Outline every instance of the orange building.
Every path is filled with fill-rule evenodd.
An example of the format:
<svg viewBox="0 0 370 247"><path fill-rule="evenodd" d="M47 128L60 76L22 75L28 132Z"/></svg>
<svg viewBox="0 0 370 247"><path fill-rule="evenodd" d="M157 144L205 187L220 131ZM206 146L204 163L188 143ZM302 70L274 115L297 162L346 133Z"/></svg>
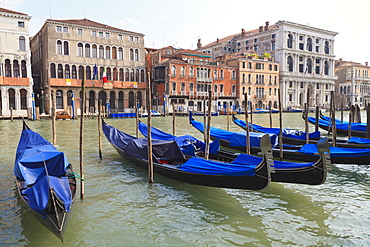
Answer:
<svg viewBox="0 0 370 247"><path fill-rule="evenodd" d="M164 113L173 112L171 104L175 104L175 111L182 113L186 113L190 110L195 111L203 111L209 95L209 91L212 91L212 111L216 112L219 109L226 106L231 108L236 107L237 97L236 92L237 68L220 64L219 62L213 61L211 57L205 54L191 50L176 49L170 46L157 50L151 49L147 49L147 65L151 72L153 100L153 108L158 110Z"/></svg>

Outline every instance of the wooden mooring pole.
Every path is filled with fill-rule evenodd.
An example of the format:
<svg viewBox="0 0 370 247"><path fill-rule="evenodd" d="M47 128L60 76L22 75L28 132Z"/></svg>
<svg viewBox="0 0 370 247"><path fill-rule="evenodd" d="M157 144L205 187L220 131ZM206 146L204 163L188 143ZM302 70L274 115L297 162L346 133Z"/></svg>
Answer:
<svg viewBox="0 0 370 247"><path fill-rule="evenodd" d="M151 111L152 107L152 102L151 83L150 74L148 70L147 91L147 102L148 122L147 138L148 146L148 179L149 183L153 183L154 181L154 169L152 151L152 139L151 135L152 119Z"/></svg>
<svg viewBox="0 0 370 247"><path fill-rule="evenodd" d="M206 130L207 134L206 133L207 138L206 142L205 159L209 160L210 140L210 131L211 119L212 113L211 115L212 109L212 91L209 91L208 94L208 107L207 122L207 126Z"/></svg>
<svg viewBox="0 0 370 247"><path fill-rule="evenodd" d="M246 130L246 154L250 154L250 137L249 128L248 111L248 97L247 93L244 94L245 108L245 114Z"/></svg>
<svg viewBox="0 0 370 247"><path fill-rule="evenodd" d="M99 157L101 161L102 159L102 125L101 127L102 123L102 113L101 115L102 107L102 99L99 99L98 106L98 130L99 146Z"/></svg>
<svg viewBox="0 0 370 247"><path fill-rule="evenodd" d="M80 198L83 199L84 197L84 159L83 161L84 153L84 129L84 125L85 105L86 101L85 103L86 98L85 91L85 71L83 71L83 74L81 86L81 92L82 96L81 109L80 128L80 145L79 149L80 153L80 178L81 176L80 185Z"/></svg>
<svg viewBox="0 0 370 247"><path fill-rule="evenodd" d="M52 130L53 141L53 145L56 145L56 103L55 94L54 90L51 90L51 97L52 103L51 114Z"/></svg>
<svg viewBox="0 0 370 247"><path fill-rule="evenodd" d="M279 88L278 91L278 96L279 112L279 129L280 127L279 136L279 154L281 161L283 158L283 148L282 150L283 145L282 130L282 110L281 97L281 93Z"/></svg>

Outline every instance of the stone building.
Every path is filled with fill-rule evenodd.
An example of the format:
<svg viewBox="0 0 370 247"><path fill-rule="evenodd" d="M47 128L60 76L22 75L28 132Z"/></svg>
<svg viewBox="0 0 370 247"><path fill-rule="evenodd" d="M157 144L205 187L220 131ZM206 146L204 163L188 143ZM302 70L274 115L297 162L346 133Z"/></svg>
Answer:
<svg viewBox="0 0 370 247"><path fill-rule="evenodd" d="M335 32L287 21L279 21L271 26L269 22L255 30L245 31L243 28L240 33L223 38L202 47L199 39L198 41L197 50L216 58L226 54L231 54L241 52L252 52L258 55L269 53L274 60L280 63L280 79L279 84L281 92L283 108L302 107L307 101L311 106L316 105L323 107L328 107L330 98L330 91L334 90L334 83L336 79L334 72L334 39L337 33ZM310 96L307 100L307 92L309 90Z"/></svg>
<svg viewBox="0 0 370 247"><path fill-rule="evenodd" d="M216 112L221 108L227 107L230 108L236 108L236 82L237 68L229 66L213 61L211 56L192 50L176 49L170 46L158 50L152 49L148 49L147 62L150 69L153 84L152 88L153 96L153 106L162 112L172 112L171 104L174 103L175 107L175 111L186 113L190 110L195 111L202 111L207 108L209 91L212 91L212 111Z"/></svg>
<svg viewBox="0 0 370 247"><path fill-rule="evenodd" d="M47 19L37 34L31 38L32 63L35 85L34 90L37 95L36 99L42 113L49 113L51 104L50 93L54 89L56 96L56 110L71 110L73 94L75 97L78 115L81 95L81 81L85 77L87 105L87 111L97 112L99 98L104 105L109 102L111 111L131 111L136 101L145 102L145 91L146 85L144 35L139 33L124 30L86 19L60 20Z"/></svg>
<svg viewBox="0 0 370 247"><path fill-rule="evenodd" d="M32 98L32 87L33 83L31 70L29 42L29 22L31 17L26 14L2 8L0 8L0 21L1 25L0 32L0 116L8 118L12 113L14 117L24 117L31 116Z"/></svg>
<svg viewBox="0 0 370 247"><path fill-rule="evenodd" d="M353 104L357 104L361 107L365 107L370 101L370 68L367 61L364 66L363 64L355 62L347 61L340 59L335 61L335 74L338 78L336 82L336 106L341 107L342 102L344 107L349 106Z"/></svg>

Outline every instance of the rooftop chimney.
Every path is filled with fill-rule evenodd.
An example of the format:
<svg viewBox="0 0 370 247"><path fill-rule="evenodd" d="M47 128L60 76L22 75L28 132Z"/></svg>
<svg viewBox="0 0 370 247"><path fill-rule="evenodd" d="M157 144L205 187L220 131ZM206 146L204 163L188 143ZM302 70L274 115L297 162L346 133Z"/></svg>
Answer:
<svg viewBox="0 0 370 247"><path fill-rule="evenodd" d="M265 30L266 32L269 28L269 21L268 21L264 24L266 24L265 26Z"/></svg>
<svg viewBox="0 0 370 247"><path fill-rule="evenodd" d="M217 38L216 42L218 45L219 42L219 38Z"/></svg>
<svg viewBox="0 0 370 247"><path fill-rule="evenodd" d="M365 66L368 66L368 62L365 62Z"/></svg>
<svg viewBox="0 0 370 247"><path fill-rule="evenodd" d="M202 39L198 39L197 48L198 49L200 49L202 47L201 40Z"/></svg>
<svg viewBox="0 0 370 247"><path fill-rule="evenodd" d="M263 26L260 26L259 28L259 32L263 32Z"/></svg>
<svg viewBox="0 0 370 247"><path fill-rule="evenodd" d="M241 29L241 33L244 38L245 35L245 29Z"/></svg>

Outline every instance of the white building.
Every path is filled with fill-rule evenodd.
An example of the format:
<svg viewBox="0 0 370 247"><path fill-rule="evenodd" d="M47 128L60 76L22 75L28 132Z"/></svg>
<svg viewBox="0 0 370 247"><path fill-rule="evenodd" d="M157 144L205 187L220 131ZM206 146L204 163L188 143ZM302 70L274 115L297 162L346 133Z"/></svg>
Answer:
<svg viewBox="0 0 370 247"><path fill-rule="evenodd" d="M328 107L330 99L330 91L333 91L336 78L334 74L334 37L338 34L335 32L286 21L279 21L275 24L270 26L269 22L255 30L247 31L242 29L241 33L224 38L202 47L199 39L198 44L198 51L210 54L215 58L225 54L247 51L252 51L257 54L270 53L274 59L280 63L280 86L283 108L296 107L303 107L304 103L308 102L310 106L317 105L321 107ZM307 100L307 93L308 89L310 94Z"/></svg>
<svg viewBox="0 0 370 247"><path fill-rule="evenodd" d="M12 113L14 117L25 117L30 116L32 104L32 87L33 83L31 70L29 40L29 22L31 17L26 14L2 8L0 8L0 93L0 115L3 117L9 117Z"/></svg>

